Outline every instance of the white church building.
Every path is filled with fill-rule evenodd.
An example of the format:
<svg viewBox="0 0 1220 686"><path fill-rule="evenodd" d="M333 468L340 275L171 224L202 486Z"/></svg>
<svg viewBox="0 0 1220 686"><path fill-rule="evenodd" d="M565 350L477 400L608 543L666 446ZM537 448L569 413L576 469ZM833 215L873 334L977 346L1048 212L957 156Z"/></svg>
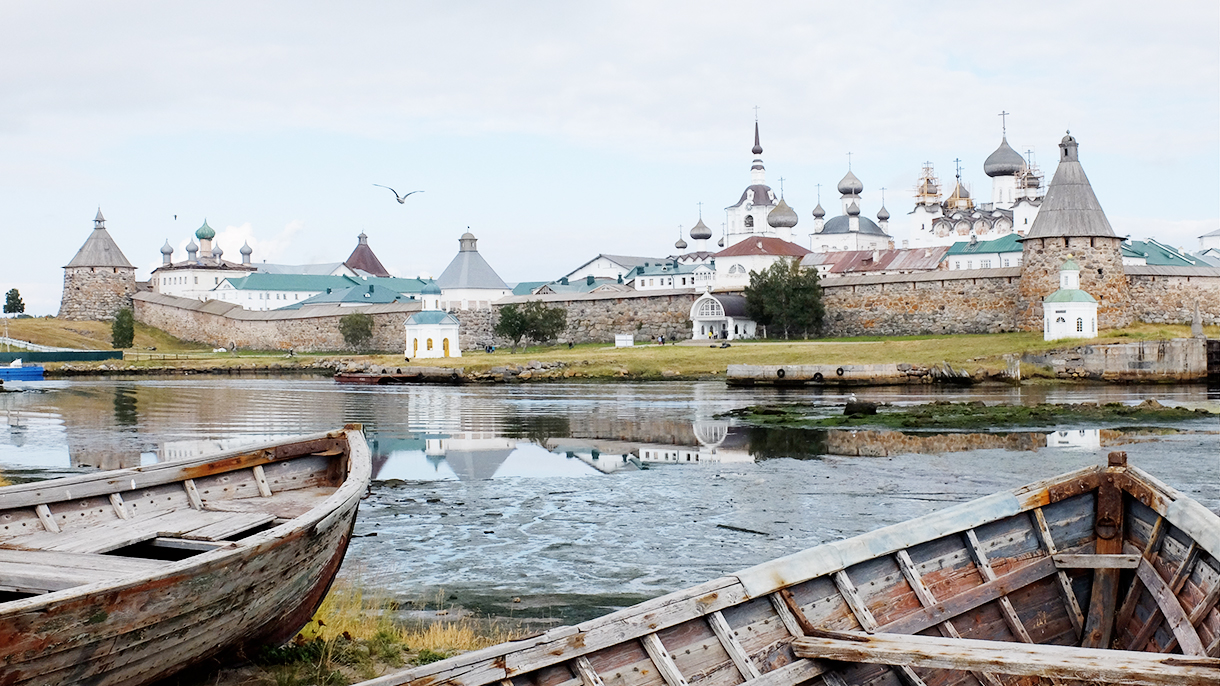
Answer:
<svg viewBox="0 0 1220 686"><path fill-rule="evenodd" d="M434 281L421 290L422 310L411 314L405 321L405 338L406 344L405 355L406 359L419 358L425 359L436 358L461 357L458 334L460 323L458 319L441 309L442 289Z"/></svg>
<svg viewBox="0 0 1220 686"><path fill-rule="evenodd" d="M1075 261L1069 258L1060 269L1060 288L1043 300L1044 318L1044 340L1049 341L1071 338L1095 338L1097 334L1097 316L1098 302L1093 296L1080 289L1080 268Z"/></svg>

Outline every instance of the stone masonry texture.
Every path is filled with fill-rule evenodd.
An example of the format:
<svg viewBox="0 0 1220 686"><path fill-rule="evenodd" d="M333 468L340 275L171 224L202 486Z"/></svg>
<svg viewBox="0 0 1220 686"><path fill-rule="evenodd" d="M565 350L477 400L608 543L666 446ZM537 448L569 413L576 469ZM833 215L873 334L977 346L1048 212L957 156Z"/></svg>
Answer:
<svg viewBox="0 0 1220 686"><path fill-rule="evenodd" d="M75 267L65 269L63 292L58 318L76 321L98 321L113 320L119 310L132 306L132 296L136 292L135 269L118 267Z"/></svg>
<svg viewBox="0 0 1220 686"><path fill-rule="evenodd" d="M1059 289L1060 268L1070 257L1080 266L1080 288L1098 300L1098 329L1125 327L1133 322L1129 282L1123 268L1120 247L1121 239L1109 237L1055 237L1028 239L1024 244L1017 325L1021 330L1043 330L1042 299Z"/></svg>

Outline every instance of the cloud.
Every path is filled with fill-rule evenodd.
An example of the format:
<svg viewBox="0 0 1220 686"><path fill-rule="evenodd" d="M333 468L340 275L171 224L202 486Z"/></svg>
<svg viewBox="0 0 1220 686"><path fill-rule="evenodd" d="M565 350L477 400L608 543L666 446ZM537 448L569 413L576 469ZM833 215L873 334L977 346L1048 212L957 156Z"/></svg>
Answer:
<svg viewBox="0 0 1220 686"><path fill-rule="evenodd" d="M241 261L240 248L248 243L253 251L251 257L253 262L277 263L288 254L294 238L305 226L302 220L294 220L287 223L281 231L269 238L259 239L252 224L247 222L237 226L228 226L218 232L214 240L225 252L226 259L233 261Z"/></svg>

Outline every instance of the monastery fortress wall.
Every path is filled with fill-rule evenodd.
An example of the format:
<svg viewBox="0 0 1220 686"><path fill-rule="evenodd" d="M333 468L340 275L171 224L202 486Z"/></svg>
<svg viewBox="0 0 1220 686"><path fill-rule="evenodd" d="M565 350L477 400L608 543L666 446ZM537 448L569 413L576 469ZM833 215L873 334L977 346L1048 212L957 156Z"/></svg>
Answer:
<svg viewBox="0 0 1220 686"><path fill-rule="evenodd" d="M1031 324L1024 316L1021 267L984 270L939 271L906 275L842 277L823 282L827 318L825 334L832 337L867 335L969 334L1040 329L1040 319ZM185 340L248 349L342 350L346 347L338 328L341 316L360 310L374 317L373 349L390 351L404 349L404 320L419 307L418 303L374 305L359 308L327 306L296 310L248 311L233 303L196 300L145 292L134 295L135 318ZM691 338L689 312L698 294L674 291L569 295L517 296L498 301L494 310L460 310L452 313L461 321L460 345L463 350L510 343L493 334L497 308L507 304L536 300L568 311L568 327L560 340L578 343L612 341L615 333L633 333L639 342L662 334L673 341ZM1160 324L1189 324L1197 300L1204 324L1220 326L1220 273L1216 269L1169 267L1127 266L1125 277L1128 294L1125 303L1114 305L1120 320Z"/></svg>

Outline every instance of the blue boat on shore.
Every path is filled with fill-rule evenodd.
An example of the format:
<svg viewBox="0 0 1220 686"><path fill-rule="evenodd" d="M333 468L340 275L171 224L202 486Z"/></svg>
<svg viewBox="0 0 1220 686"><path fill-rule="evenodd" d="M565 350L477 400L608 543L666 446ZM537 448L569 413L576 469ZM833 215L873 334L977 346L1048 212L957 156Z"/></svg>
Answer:
<svg viewBox="0 0 1220 686"><path fill-rule="evenodd" d="M43 380L44 376L44 367L40 365L28 365L19 367L5 366L0 366L0 382L7 381L36 381Z"/></svg>

